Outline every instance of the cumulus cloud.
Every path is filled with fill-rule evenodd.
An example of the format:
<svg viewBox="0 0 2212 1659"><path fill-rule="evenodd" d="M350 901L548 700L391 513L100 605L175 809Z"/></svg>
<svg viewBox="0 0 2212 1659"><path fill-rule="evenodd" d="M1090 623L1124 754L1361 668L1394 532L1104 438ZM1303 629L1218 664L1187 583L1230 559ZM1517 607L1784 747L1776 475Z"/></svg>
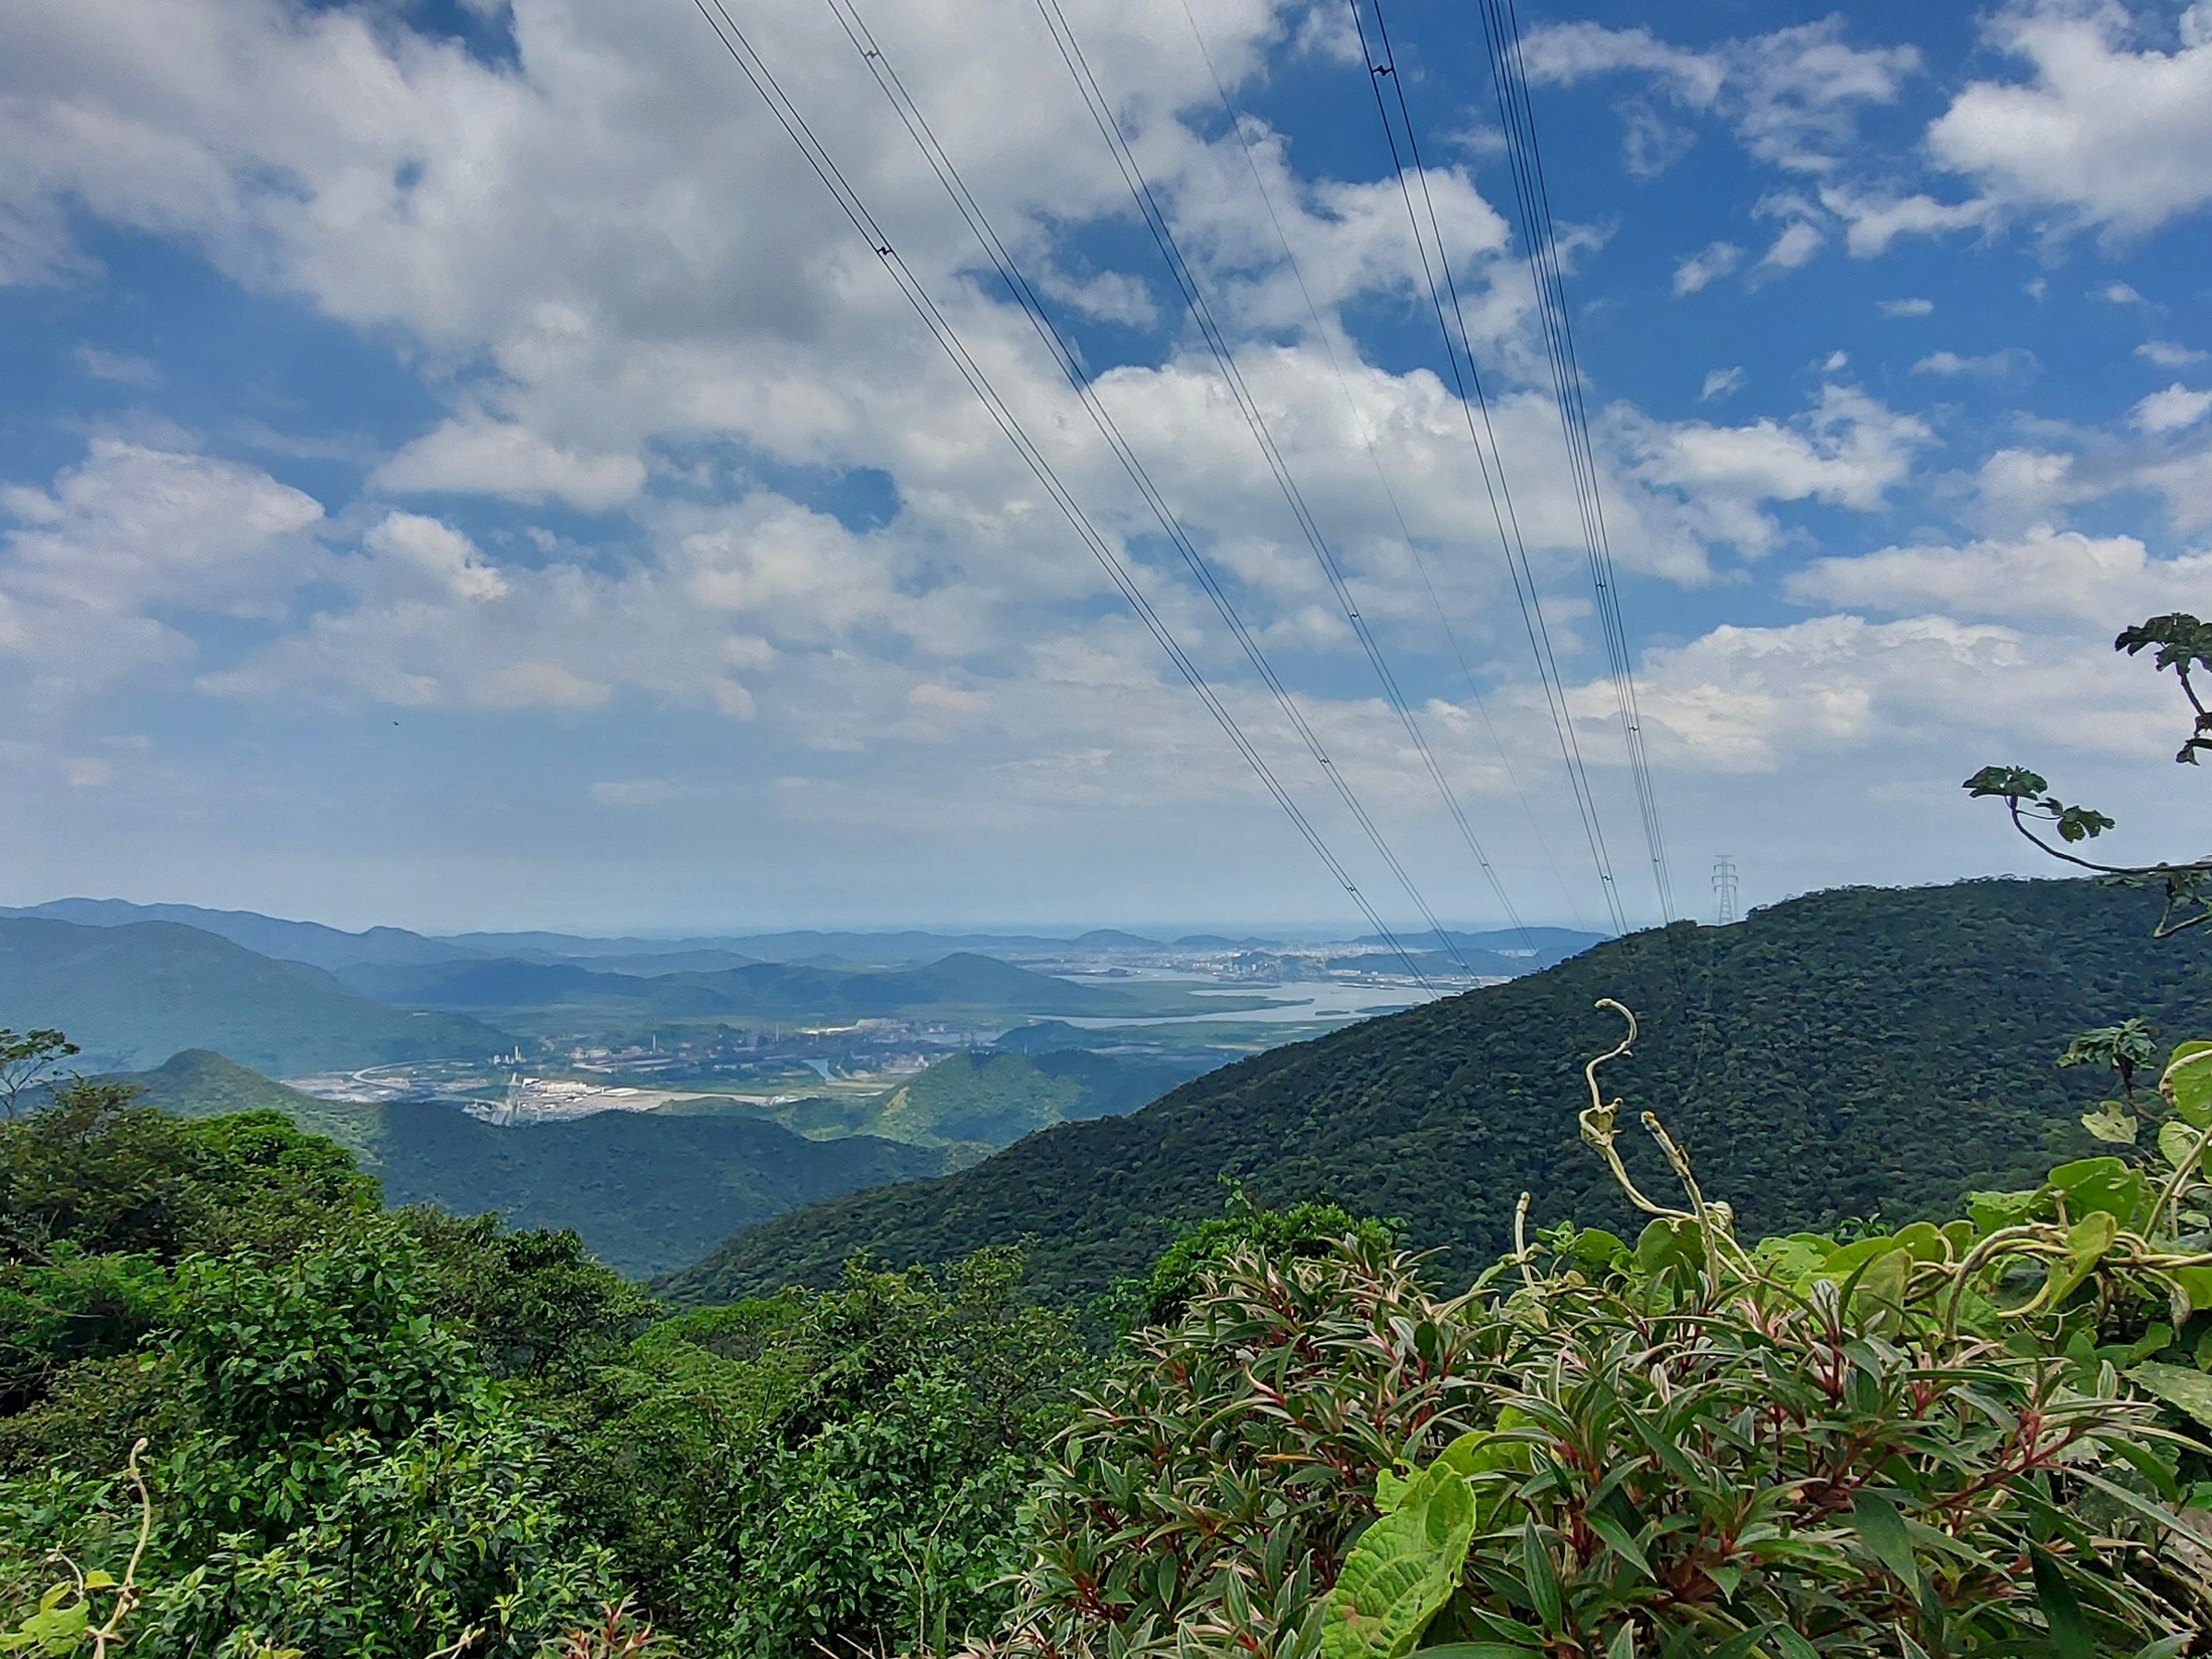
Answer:
<svg viewBox="0 0 2212 1659"><path fill-rule="evenodd" d="M1744 372L1741 366L1711 369L1706 376L1699 396L1699 401L1708 401L1716 397L1729 396L1741 387L1744 379Z"/></svg>
<svg viewBox="0 0 2212 1659"><path fill-rule="evenodd" d="M2145 396L2131 410L2131 423L2146 433L2161 433L2186 428L2203 418L2212 408L2212 391L2194 391L2178 383Z"/></svg>
<svg viewBox="0 0 2212 1659"><path fill-rule="evenodd" d="M1778 543L1781 530L1764 504L1811 499L1865 513L1879 509L1889 491L1910 476L1914 451L1933 440L1928 427L1916 417L1893 410L1857 388L1829 384L1812 409L1789 425L1766 417L1742 426L1720 426L1699 421L1673 424L1631 421L1626 439L1635 450L1634 472L1647 486L1678 491L1709 534L1751 555L1766 552Z"/></svg>
<svg viewBox="0 0 2212 1659"><path fill-rule="evenodd" d="M1936 235L1988 226L1996 215L1996 203L1985 198L1946 204L1925 193L1895 198L1869 194L1837 185L1821 190L1821 204L1846 225L1845 245L1852 257L1864 259L1880 256L1900 235Z"/></svg>
<svg viewBox="0 0 2212 1659"><path fill-rule="evenodd" d="M103 436L92 439L84 461L59 473L50 488L10 487L0 491L0 508L17 521L0 555L0 664L13 659L44 697L91 690L146 664L190 656L191 640L176 624L187 613L265 616L314 563L314 551L300 536L322 518L321 504L261 471L237 463Z"/></svg>
<svg viewBox="0 0 2212 1659"><path fill-rule="evenodd" d="M1810 261L1826 240L1823 232L1815 225L1804 219L1789 224L1778 236L1760 261L1762 269L1783 271L1798 268Z"/></svg>
<svg viewBox="0 0 2212 1659"><path fill-rule="evenodd" d="M2212 201L2212 41L2201 28L2187 30L2174 51L2133 43L2130 17L2119 6L2082 6L2048 3L2000 11L1987 27L1992 42L2033 67L2029 80L1981 80L1964 87L1927 131L1928 148L1939 165L1973 178L1995 200L2115 235L2138 235Z"/></svg>
<svg viewBox="0 0 2212 1659"><path fill-rule="evenodd" d="M581 454L559 447L521 423L471 418L447 421L400 449L379 467L371 479L375 486L399 493L481 493L527 503L557 500L586 510L605 510L633 497L646 481L646 465L635 456Z"/></svg>
<svg viewBox="0 0 2212 1659"><path fill-rule="evenodd" d="M1877 309L1883 316L1893 318L1921 317L1932 314L1935 308L1932 301L1924 298L1906 298L1878 302Z"/></svg>
<svg viewBox="0 0 2212 1659"><path fill-rule="evenodd" d="M2033 353L2018 348L2009 348L1984 354L1964 356L1951 350L1940 350L1924 357L1913 363L1913 372L1948 377L1966 376L1987 378L2000 378L2015 373L2033 370L2038 365Z"/></svg>
<svg viewBox="0 0 2212 1659"><path fill-rule="evenodd" d="M2135 354L2158 366L2166 368L2180 368L2206 360L2212 354L2200 349L2194 349L2170 341L2155 340L2142 343L2135 348Z"/></svg>
<svg viewBox="0 0 2212 1659"><path fill-rule="evenodd" d="M1905 81L1922 67L1914 47L1856 48L1844 42L1841 16L1697 50L1663 43L1645 25L1619 30L1586 21L1551 25L1530 31L1524 43L1528 73L1536 83L1569 84L1604 75L1632 72L1646 77L1659 91L1686 109L1714 112L1732 121L1746 148L1758 159L1790 170L1817 175L1831 171L1852 141L1860 107L1896 102Z"/></svg>
<svg viewBox="0 0 2212 1659"><path fill-rule="evenodd" d="M1852 754L1878 756L1892 769L1914 749L1934 746L1959 776L1959 755L1974 755L1981 746L2035 741L2139 760L2169 749L2153 718L2157 689L2111 673L2109 640L2036 640L2011 627L1930 614L1883 623L1842 613L1781 627L1719 627L1687 645L1650 653L1639 680L1639 700L1655 756L1687 770L1757 774ZM1599 688L1579 692L1577 705L1587 705Z"/></svg>
<svg viewBox="0 0 2212 1659"><path fill-rule="evenodd" d="M1701 291L1714 281L1732 273L1741 262L1744 251L1739 247L1724 240L1716 240L1698 253L1686 258L1678 263L1673 277L1673 292L1679 297Z"/></svg>
<svg viewBox="0 0 2212 1659"><path fill-rule="evenodd" d="M1985 540L1960 546L1895 546L1861 555L1820 559L1789 578L1784 589L1793 599L1894 616L1930 610L2011 621L2079 623L2084 619L2109 633L2104 620L2186 608L2212 579L2212 553L2155 558L2141 540L2126 535L2097 537L2038 524L2018 538Z"/></svg>

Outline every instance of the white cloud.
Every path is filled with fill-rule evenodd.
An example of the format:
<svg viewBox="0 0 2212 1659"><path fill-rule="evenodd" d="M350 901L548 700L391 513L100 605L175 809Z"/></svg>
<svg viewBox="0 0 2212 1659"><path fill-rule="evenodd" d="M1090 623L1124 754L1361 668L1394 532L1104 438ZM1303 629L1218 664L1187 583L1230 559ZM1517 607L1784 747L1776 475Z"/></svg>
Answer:
<svg viewBox="0 0 2212 1659"><path fill-rule="evenodd" d="M1839 16L1693 52L1660 41L1644 25L1619 30L1583 21L1534 29L1524 41L1528 74L1536 83L1567 84L1611 73L1634 73L1648 77L1659 91L1686 109L1717 112L1732 121L1746 148L1758 159L1794 171L1818 175L1831 170L1853 139L1857 110L1867 104L1891 104L1922 64L1914 47L1856 49L1842 41L1843 18Z"/></svg>
<svg viewBox="0 0 2212 1659"><path fill-rule="evenodd" d="M1975 179L1995 200L2119 235L2139 235L2212 200L2212 41L2186 37L2177 51L2130 47L2131 20L2119 5L2076 6L2047 3L2000 11L1987 28L1991 41L2034 67L2030 81L1975 81L1960 91L1927 133L1928 148L1940 165Z"/></svg>
<svg viewBox="0 0 2212 1659"><path fill-rule="evenodd" d="M522 424L468 418L450 421L402 448L376 470L371 482L378 487L400 493L452 492L490 494L529 504L553 499L588 510L603 510L635 496L646 480L646 466L633 455L586 455L560 448Z"/></svg>
<svg viewBox="0 0 2212 1659"><path fill-rule="evenodd" d="M253 468L103 436L92 439L84 462L61 471L49 490L12 487L0 492L0 508L18 521L0 557L0 664L11 658L27 668L40 695L50 698L97 688L145 664L190 655L190 640L175 624L188 612L266 616L313 564L315 553L299 536L323 517L319 503Z"/></svg>
<svg viewBox="0 0 2212 1659"><path fill-rule="evenodd" d="M1798 220L1789 225L1780 233L1759 262L1762 269L1786 270L1801 267L1811 260L1825 241L1824 233L1815 225L1805 220Z"/></svg>
<svg viewBox="0 0 2212 1659"><path fill-rule="evenodd" d="M2034 354L2019 348L2007 348L1974 356L1964 356L1950 350L1941 350L1921 358L1913 366L1913 372L1950 377L1965 376L1999 378L2037 367Z"/></svg>
<svg viewBox="0 0 2212 1659"><path fill-rule="evenodd" d="M1995 203L1984 199L1945 204L1924 193L1896 199L1869 195L1839 185L1821 190L1821 204L1846 224L1846 249L1854 259L1878 257L1901 235L1935 235L1987 226L1995 216Z"/></svg>
<svg viewBox="0 0 2212 1659"><path fill-rule="evenodd" d="M2147 303L2143 295L2131 285L2123 281L2114 281L2095 291L2096 296L2113 305L2144 305Z"/></svg>
<svg viewBox="0 0 2212 1659"><path fill-rule="evenodd" d="M1915 417L1896 412L1857 389L1833 384L1824 387L1817 407L1788 426L1768 417L1733 428L1697 421L1667 425L1646 421L1632 426L1635 475L1648 486L1681 491L1708 534L1753 555L1770 549L1781 538L1780 525L1761 509L1764 503L1811 499L1863 512L1879 509L1888 491L1910 476L1914 450L1933 440L1927 426Z"/></svg>
<svg viewBox="0 0 2212 1659"><path fill-rule="evenodd" d="M148 386L157 384L162 378L160 370L152 360L141 356L105 349L89 343L79 343L73 353L81 370L94 378L120 384Z"/></svg>
<svg viewBox="0 0 2212 1659"><path fill-rule="evenodd" d="M1784 587L1792 599L1896 616L1930 609L1983 618L2081 625L2109 634L2130 618L2196 604L2212 575L2212 552L2155 559L2141 540L2125 534L2099 538L2038 524L2018 538L1980 541L1963 546L1898 546L1862 555L1819 559L1790 578Z"/></svg>
<svg viewBox="0 0 2212 1659"><path fill-rule="evenodd" d="M1932 301L1924 298L1907 298L1877 302L1877 309L1883 316L1892 318L1922 317L1931 314L1935 308Z"/></svg>
<svg viewBox="0 0 2212 1659"><path fill-rule="evenodd" d="M468 538L436 518L394 511L363 536L361 544L368 553L398 562L431 578L438 590L456 599L477 604L505 596L509 588L498 570L483 562L478 549Z"/></svg>
<svg viewBox="0 0 2212 1659"><path fill-rule="evenodd" d="M2156 434L2175 431L2193 425L2212 409L2212 391L2193 391L2177 383L2145 396L2131 411L2131 422L2144 433Z"/></svg>
<svg viewBox="0 0 2212 1659"><path fill-rule="evenodd" d="M1906 770L1908 755L1933 751L1935 770L1957 779L1998 744L2067 749L2143 759L2170 748L2155 721L2158 688L2113 672L2108 637L2028 637L2011 627L1923 615L1880 624L1843 613L1783 627L1720 627L1685 646L1651 652L1639 677L1639 700L1655 759L1683 771L1754 774L1815 766L1835 790L1834 759L1861 754L1879 763L1875 776L1853 778L1855 799L1878 799L1880 776ZM1593 707L1605 688L1578 689L1577 712Z"/></svg>
<svg viewBox="0 0 2212 1659"><path fill-rule="evenodd" d="M2142 343L2135 348L2135 354L2158 366L2166 368L2179 368L2206 360L2212 354L2203 350L2187 348L2173 342L2155 340Z"/></svg>
<svg viewBox="0 0 2212 1659"><path fill-rule="evenodd" d="M1723 240L1716 240L1697 254L1687 257L1678 263L1673 277L1673 292L1679 297L1701 291L1714 281L1732 273L1741 262L1744 251L1740 247Z"/></svg>
<svg viewBox="0 0 2212 1659"><path fill-rule="evenodd" d="M1729 396L1741 387L1744 379L1744 371L1740 367L1715 368L1708 372L1705 378L1699 396L1699 401L1707 401L1718 396Z"/></svg>

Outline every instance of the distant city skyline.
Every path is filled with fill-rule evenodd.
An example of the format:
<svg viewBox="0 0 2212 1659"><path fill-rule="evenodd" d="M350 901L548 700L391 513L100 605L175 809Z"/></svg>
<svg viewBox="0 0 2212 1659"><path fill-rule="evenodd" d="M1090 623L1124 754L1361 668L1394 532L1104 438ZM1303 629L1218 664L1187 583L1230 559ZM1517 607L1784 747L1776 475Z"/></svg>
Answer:
<svg viewBox="0 0 2212 1659"><path fill-rule="evenodd" d="M0 906L88 894L430 932L748 933L785 927L1206 931L1353 938L1370 925L1087 549L698 13L678 0L426 0L405 8L278 0L91 0L0 18ZM2186 722L2169 680L2109 649L2121 626L2212 596L2212 0L1954 7L1571 0L1521 10L1525 64L1675 908L1710 921L1714 860L1733 857L1744 909L1821 886L2056 872L1957 784L1985 762L2026 763L2118 818L2122 857L2199 856L2203 779L2169 762ZM1427 926L1391 860L1451 926L1495 930L1508 917L1417 752L1426 744L1520 918L1604 932L1610 912L1528 636L1545 628L1624 916L1659 919L1477 8L1384 0L1422 163L1400 188L1355 23L1374 0L996 0L955 10L856 0L857 9L1310 731L1302 738L1100 434L826 4L730 5L730 14L1174 641L1363 897L1395 931ZM1343 585L1318 559L1180 298L1051 31L1069 26ZM1525 615L1467 430L1407 206L1433 204L1541 606Z"/></svg>

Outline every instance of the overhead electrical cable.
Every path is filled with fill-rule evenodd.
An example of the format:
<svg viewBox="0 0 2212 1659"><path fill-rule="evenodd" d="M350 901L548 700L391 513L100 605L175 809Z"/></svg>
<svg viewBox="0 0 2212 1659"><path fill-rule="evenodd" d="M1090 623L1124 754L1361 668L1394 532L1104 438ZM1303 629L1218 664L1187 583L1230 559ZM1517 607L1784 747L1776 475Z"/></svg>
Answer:
<svg viewBox="0 0 2212 1659"><path fill-rule="evenodd" d="M1480 719L1537 846L1577 926L1585 925L1580 906L1559 866L1489 712L1488 704L1417 543L1334 348L1332 331L1322 317L1279 214L1244 125L1245 117L1220 72L1187 0L1182 8L1200 56L1204 61L1285 262L1294 282L1352 422L1368 459Z"/></svg>
<svg viewBox="0 0 2212 1659"><path fill-rule="evenodd" d="M1655 787L1651 778L1593 445L1563 281L1563 264L1551 215L1513 0L1480 0L1490 56L1492 80L1524 232L1524 238L1562 431L1604 644L1662 921L1671 921L1676 913ZM1395 70L1382 0L1371 0L1386 61ZM1417 142L1409 112L1404 122L1418 166ZM1402 79L1392 73L1392 84L1403 109L1405 93Z"/></svg>
<svg viewBox="0 0 2212 1659"><path fill-rule="evenodd" d="M1041 485L1312 850L1424 991L1435 992L1416 958L1388 924L1316 825L1287 790L1197 665L1179 643L1135 579L1119 552L1090 518L905 262L721 0L692 0L696 7L857 231L864 237L913 309ZM1316 757L1343 794L1348 790L1323 752ZM1379 838L1364 811L1354 803L1356 817ZM1287 701L1270 669L1265 671L1280 700ZM1393 854L1384 856L1398 870Z"/></svg>
<svg viewBox="0 0 2212 1659"><path fill-rule="evenodd" d="M1391 706L1512 927L1526 938L1526 927L1432 750L1373 631L1353 595L1341 566L1307 503L1192 268L1058 0L1037 0L1038 10L1108 147L1183 300L1206 342L1218 369L1345 618L1361 645ZM1440 931L1440 941L1465 967L1457 945Z"/></svg>
<svg viewBox="0 0 2212 1659"><path fill-rule="evenodd" d="M1458 397L1477 460L1568 776L1615 933L1627 932L1626 918L1551 642L1535 577L1518 523L1451 262L1401 89L1397 99L1406 135L1403 149L1392 121L1381 81L1398 79L1385 43L1382 62L1373 54L1359 0L1348 0L1374 98ZM1427 236L1414 203L1413 181L1417 179L1427 223ZM1409 179L1405 157L1413 156L1413 179ZM1447 295L1452 319L1444 314Z"/></svg>
<svg viewBox="0 0 2212 1659"><path fill-rule="evenodd" d="M1170 539L1206 592L1331 784L1444 948L1471 978L1474 969L1440 923L1401 860L1326 749L1237 612L1234 603L1098 395L1074 347L992 225L852 0L826 0L850 42L900 117L1007 287Z"/></svg>

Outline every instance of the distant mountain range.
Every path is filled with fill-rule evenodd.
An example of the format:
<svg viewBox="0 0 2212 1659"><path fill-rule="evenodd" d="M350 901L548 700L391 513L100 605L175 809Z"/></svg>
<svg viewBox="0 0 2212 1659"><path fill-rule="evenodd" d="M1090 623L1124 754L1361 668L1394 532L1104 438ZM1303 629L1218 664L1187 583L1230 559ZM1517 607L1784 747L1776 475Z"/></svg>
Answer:
<svg viewBox="0 0 2212 1659"><path fill-rule="evenodd" d="M438 937L388 926L353 933L322 924L181 904L140 904L116 899L69 897L17 909L0 908L0 917L37 917L105 927L152 920L177 922L217 934L260 954L329 969L447 963L467 959L506 958L541 964L585 961L611 971L650 972L727 969L753 962L810 963L864 969L918 966L960 952L1034 958L1076 953L1140 952L1170 947L1213 951L1280 949L1283 940L1205 934L1161 938L1100 928L1073 936L982 933L798 931L676 938L583 936L550 931L476 932ZM1448 936L1464 950L1499 954L1522 965L1547 965L1598 941L1600 934L1541 927L1517 931L1451 933ZM1433 935L1409 935L1404 942L1416 952L1439 951ZM1350 943L1378 948L1387 942L1372 935Z"/></svg>
<svg viewBox="0 0 2212 1659"><path fill-rule="evenodd" d="M1027 1242L1033 1283L1049 1299L1087 1293L1144 1269L1180 1227L1221 1210L1220 1177L1235 1176L1261 1203L1331 1196L1356 1212L1401 1220L1410 1246L1442 1250L1440 1272L1465 1275L1508 1245L1516 1195L1533 1193L1537 1226L1565 1216L1632 1231L1637 1223L1576 1132L1584 1061L1616 1042L1621 1025L1592 1004L1611 995L1640 1012L1643 1040L1603 1075L1606 1094L1624 1096L1622 1147L1647 1189L1672 1193L1672 1183L1635 1115L1651 1108L1691 1153L1707 1196L1732 1202L1747 1237L1877 1212L1894 1222L1948 1208L1969 1187L2035 1181L2057 1156L2097 1150L2076 1119L2109 1082L2052 1063L2072 1032L2142 1014L2169 1041L2212 1031L2212 933L2151 941L2156 897L2079 883L2001 881L1915 890L1842 889L1779 904L1727 929L1677 925L1604 944L1541 972L1282 1047L1197 1079L1131 1116L1052 1127L956 1175L819 1203L739 1234L662 1288L677 1301L714 1302L796 1283L827 1284L856 1252L899 1263L944 1262L985 1245Z"/></svg>
<svg viewBox="0 0 2212 1659"><path fill-rule="evenodd" d="M529 1009L614 1008L642 1020L770 1019L787 1020L879 1018L999 1018L1027 1016L1140 1018L1203 1012L1224 1013L1266 1006L1266 996L1197 995L1187 986L1138 981L1110 984L1077 983L974 953L959 952L921 967L859 970L796 963L756 962L731 969L643 975L602 971L574 963L533 963L509 958L412 966L363 965L339 970L346 984L363 994L401 1006L500 1014Z"/></svg>
<svg viewBox="0 0 2212 1659"><path fill-rule="evenodd" d="M464 1014L398 1009L353 993L319 967L262 955L196 927L162 920L92 926L43 918L0 918L0 1026L61 1028L81 1047L86 1069L132 1069L189 1048L212 1048L259 1071L286 1075L435 1057L486 1057L513 1044L506 1033Z"/></svg>

